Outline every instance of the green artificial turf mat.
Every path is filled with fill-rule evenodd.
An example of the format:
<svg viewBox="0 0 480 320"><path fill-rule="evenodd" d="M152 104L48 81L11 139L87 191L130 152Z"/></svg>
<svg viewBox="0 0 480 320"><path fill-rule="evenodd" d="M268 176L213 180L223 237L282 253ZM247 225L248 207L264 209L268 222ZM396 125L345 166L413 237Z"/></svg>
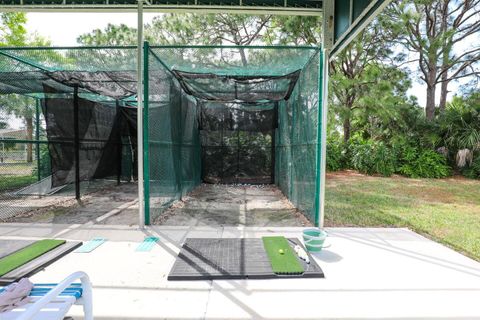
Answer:
<svg viewBox="0 0 480 320"><path fill-rule="evenodd" d="M273 237L264 237L262 238L265 250L268 256L274 273L277 274L302 274L304 271L304 269L300 263L295 253L289 244L286 238L281 236L275 236Z"/></svg>
<svg viewBox="0 0 480 320"><path fill-rule="evenodd" d="M8 273L33 260L51 250L65 243L67 241L63 240L44 239L36 242L24 248L1 259L0 260L0 277Z"/></svg>

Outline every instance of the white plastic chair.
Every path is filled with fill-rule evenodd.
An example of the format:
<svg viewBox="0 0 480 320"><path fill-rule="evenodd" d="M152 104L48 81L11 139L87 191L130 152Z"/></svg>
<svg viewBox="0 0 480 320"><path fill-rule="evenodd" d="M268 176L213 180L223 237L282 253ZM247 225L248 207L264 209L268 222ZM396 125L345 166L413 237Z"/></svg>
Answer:
<svg viewBox="0 0 480 320"><path fill-rule="evenodd" d="M83 272L75 272L56 285L43 296L39 296L31 297L29 303L20 307L4 313L0 313L0 320L62 320L66 315L73 304L83 305L84 317L85 320L93 320L92 299L92 287L88 275ZM81 280L82 296L78 299L73 295L62 295L62 292L71 286L77 280Z"/></svg>

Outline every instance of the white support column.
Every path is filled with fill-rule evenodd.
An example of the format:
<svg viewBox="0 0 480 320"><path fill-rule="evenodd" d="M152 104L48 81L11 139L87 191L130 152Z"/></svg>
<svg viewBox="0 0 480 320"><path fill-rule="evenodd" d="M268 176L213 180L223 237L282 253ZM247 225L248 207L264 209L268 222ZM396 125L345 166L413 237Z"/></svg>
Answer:
<svg viewBox="0 0 480 320"><path fill-rule="evenodd" d="M137 32L137 142L138 180L138 185L139 227L143 229L145 225L144 206L144 183L143 142L143 44L144 40L143 29L143 0L138 0L137 21L138 21Z"/></svg>
<svg viewBox="0 0 480 320"><path fill-rule="evenodd" d="M328 73L329 65L329 51L324 49L323 52L323 72L322 105L322 112L321 143L320 171L320 185L319 200L320 204L319 223L319 227L322 228L324 227L324 218L325 196L326 168L326 158L327 136L328 108L328 89L329 71Z"/></svg>
<svg viewBox="0 0 480 320"><path fill-rule="evenodd" d="M319 203L320 203L319 222L319 227L324 228L325 206L325 194L326 172L326 157L328 114L328 105L329 59L329 52L334 43L334 19L335 5L333 0L328 0L323 2L324 7L323 10L323 63L322 102L322 113L321 144L320 178Z"/></svg>
<svg viewBox="0 0 480 320"><path fill-rule="evenodd" d="M322 27L323 31L322 48L328 50L332 48L334 44L334 24L335 0L324 0L322 9L323 13L323 23Z"/></svg>

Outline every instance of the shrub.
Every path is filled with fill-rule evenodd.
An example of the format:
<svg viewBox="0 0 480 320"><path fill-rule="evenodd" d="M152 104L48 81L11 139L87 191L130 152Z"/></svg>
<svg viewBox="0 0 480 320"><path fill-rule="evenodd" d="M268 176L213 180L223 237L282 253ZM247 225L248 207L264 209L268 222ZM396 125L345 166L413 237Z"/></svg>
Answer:
<svg viewBox="0 0 480 320"><path fill-rule="evenodd" d="M400 173L408 177L415 178L443 178L450 175L450 168L447 164L447 160L444 156L439 154L432 150L419 150L413 147L407 147L401 157L402 164L399 169Z"/></svg>
<svg viewBox="0 0 480 320"><path fill-rule="evenodd" d="M369 140L365 141L355 141L351 146L351 159L353 168L363 173L370 174L380 174L384 176L390 176L395 173L396 163L396 156L394 151L382 142L377 142Z"/></svg>
<svg viewBox="0 0 480 320"><path fill-rule="evenodd" d="M344 143L338 141L330 138L327 142L327 146L326 165L328 171L338 171L347 168L347 149Z"/></svg>
<svg viewBox="0 0 480 320"><path fill-rule="evenodd" d="M474 159L471 166L468 167L462 170L462 173L465 177L473 179L480 179L480 154L474 158Z"/></svg>

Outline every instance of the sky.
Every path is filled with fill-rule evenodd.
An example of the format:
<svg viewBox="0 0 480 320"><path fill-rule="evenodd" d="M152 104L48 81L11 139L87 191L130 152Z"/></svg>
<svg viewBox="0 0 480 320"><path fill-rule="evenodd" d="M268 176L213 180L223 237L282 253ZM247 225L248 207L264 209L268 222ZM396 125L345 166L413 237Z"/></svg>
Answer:
<svg viewBox="0 0 480 320"><path fill-rule="evenodd" d="M131 27L137 27L137 13L72 13L28 13L26 27L29 32L37 32L38 34L51 40L53 46L74 46L79 44L76 41L77 37L82 34L88 33L95 29L104 29L109 23L114 24L125 24ZM149 24L156 14L148 13L144 13L144 22Z"/></svg>

